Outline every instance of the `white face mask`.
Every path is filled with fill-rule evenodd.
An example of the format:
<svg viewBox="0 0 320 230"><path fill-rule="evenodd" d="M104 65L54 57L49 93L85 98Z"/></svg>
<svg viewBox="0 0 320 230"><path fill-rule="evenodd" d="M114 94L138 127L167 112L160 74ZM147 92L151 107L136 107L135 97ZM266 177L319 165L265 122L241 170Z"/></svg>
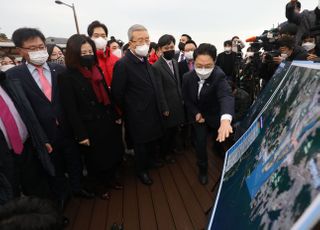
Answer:
<svg viewBox="0 0 320 230"><path fill-rule="evenodd" d="M0 66L0 70L4 72L5 72L13 67L15 67L15 65L13 64L6 64L8 65L4 65Z"/></svg>
<svg viewBox="0 0 320 230"><path fill-rule="evenodd" d="M281 56L283 59L284 60L288 58L288 54L286 53L281 53Z"/></svg>
<svg viewBox="0 0 320 230"><path fill-rule="evenodd" d="M246 57L253 57L254 56L254 52L247 52L246 55Z"/></svg>
<svg viewBox="0 0 320 230"><path fill-rule="evenodd" d="M232 47L224 47L225 52L231 52L232 51Z"/></svg>
<svg viewBox="0 0 320 230"><path fill-rule="evenodd" d="M106 49L107 43L108 42L106 38L99 37L97 38L92 38L92 39L95 43L97 50L104 50Z"/></svg>
<svg viewBox="0 0 320 230"><path fill-rule="evenodd" d="M185 52L184 55L187 61L192 60L193 60L193 55L194 51L187 51L189 52Z"/></svg>
<svg viewBox="0 0 320 230"><path fill-rule="evenodd" d="M111 53L114 55L119 58L123 57L122 56L122 50L118 48L118 49L115 50Z"/></svg>
<svg viewBox="0 0 320 230"><path fill-rule="evenodd" d="M201 80L205 80L210 77L211 74L214 68L214 67L210 68L195 68L195 70L198 76Z"/></svg>
<svg viewBox="0 0 320 230"><path fill-rule="evenodd" d="M149 49L149 45L145 44L144 45L136 46L135 51L136 54L141 57L146 57L148 54Z"/></svg>
<svg viewBox="0 0 320 230"><path fill-rule="evenodd" d="M315 48L316 44L311 42L305 42L307 43L303 43L302 46L306 51L309 51Z"/></svg>
<svg viewBox="0 0 320 230"><path fill-rule="evenodd" d="M49 56L47 51L46 49L44 50L34 51L28 52L29 58L30 59L30 63L32 63L32 64L40 66L44 64L47 60Z"/></svg>

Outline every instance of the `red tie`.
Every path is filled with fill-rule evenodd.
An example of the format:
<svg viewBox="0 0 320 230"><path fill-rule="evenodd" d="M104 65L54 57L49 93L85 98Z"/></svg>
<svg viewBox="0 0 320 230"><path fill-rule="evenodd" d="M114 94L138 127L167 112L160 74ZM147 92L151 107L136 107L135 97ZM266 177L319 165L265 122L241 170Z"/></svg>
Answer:
<svg viewBox="0 0 320 230"><path fill-rule="evenodd" d="M42 67L38 67L36 68L37 70L40 78L40 82L42 90L45 95L48 99L50 101L51 101L52 95L52 90L51 85L45 76L43 72L43 68Z"/></svg>
<svg viewBox="0 0 320 230"><path fill-rule="evenodd" d="M22 153L23 147L23 143L16 122L8 106L1 95L0 96L0 117L3 123L7 133L8 138L14 152L19 155Z"/></svg>

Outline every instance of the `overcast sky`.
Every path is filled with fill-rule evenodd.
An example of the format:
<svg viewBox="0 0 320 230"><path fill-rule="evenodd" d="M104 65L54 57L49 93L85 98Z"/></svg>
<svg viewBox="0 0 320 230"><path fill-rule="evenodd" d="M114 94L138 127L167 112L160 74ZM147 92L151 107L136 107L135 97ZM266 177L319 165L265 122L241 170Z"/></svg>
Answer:
<svg viewBox="0 0 320 230"><path fill-rule="evenodd" d="M98 20L106 24L109 30L109 34L121 39L126 42L127 38L126 32L130 26L137 23L145 25L148 28L152 41L157 41L160 36L166 33L172 34L178 39L182 33L189 33L197 43L209 42L217 46L221 52L222 42L230 38L236 34L244 40L248 37L255 35L260 35L264 29L269 29L277 25L285 20L285 4L289 1L285 0L241 0L149 0L73 0L75 4L81 33L86 33L87 25L94 20ZM58 37L69 37L76 32L72 10L66 6L54 4L54 0L0 0L1 11L0 32L6 34L10 38L15 29L26 26L39 28L47 37L51 36ZM315 0L300 0L302 4L302 9L314 9L319 1ZM67 3L72 3L72 0L64 0Z"/></svg>

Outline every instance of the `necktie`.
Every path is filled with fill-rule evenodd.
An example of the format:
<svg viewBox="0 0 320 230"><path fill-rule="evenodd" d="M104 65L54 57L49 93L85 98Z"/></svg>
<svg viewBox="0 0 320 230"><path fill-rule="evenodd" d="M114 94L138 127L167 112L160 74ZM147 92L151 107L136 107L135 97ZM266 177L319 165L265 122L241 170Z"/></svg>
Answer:
<svg viewBox="0 0 320 230"><path fill-rule="evenodd" d="M168 64L173 75L174 75L174 71L172 61L171 61L169 62L168 63Z"/></svg>
<svg viewBox="0 0 320 230"><path fill-rule="evenodd" d="M8 106L1 95L0 96L0 117L3 123L7 133L7 135L13 150L16 154L21 154L23 149L23 145L21 137L15 120Z"/></svg>
<svg viewBox="0 0 320 230"><path fill-rule="evenodd" d="M189 71L190 71L194 69L193 61L188 61L188 65Z"/></svg>
<svg viewBox="0 0 320 230"><path fill-rule="evenodd" d="M52 98L52 90L51 85L47 79L46 78L44 74L43 69L42 67L38 67L36 68L37 70L40 78L40 82L42 90L45 95L48 99L50 102Z"/></svg>
<svg viewBox="0 0 320 230"><path fill-rule="evenodd" d="M197 83L199 84L198 91L198 99L200 99L200 97L201 91L205 82L205 80L201 80Z"/></svg>
<svg viewBox="0 0 320 230"><path fill-rule="evenodd" d="M184 54L185 53L181 52L180 59L177 61L179 62L183 61L185 58Z"/></svg>

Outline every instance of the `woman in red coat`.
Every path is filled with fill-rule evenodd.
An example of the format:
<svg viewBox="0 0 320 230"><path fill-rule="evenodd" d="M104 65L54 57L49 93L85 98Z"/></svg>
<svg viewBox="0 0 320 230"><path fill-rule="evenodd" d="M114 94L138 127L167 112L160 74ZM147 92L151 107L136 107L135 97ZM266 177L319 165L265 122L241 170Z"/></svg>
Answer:
<svg viewBox="0 0 320 230"><path fill-rule="evenodd" d="M88 34L95 43L97 49L96 53L98 60L99 65L103 72L106 81L109 88L111 84L114 65L119 59L117 56L113 55L110 51L110 49L107 45L108 30L106 26L98 21L93 21L88 27L88 31L87 29Z"/></svg>

